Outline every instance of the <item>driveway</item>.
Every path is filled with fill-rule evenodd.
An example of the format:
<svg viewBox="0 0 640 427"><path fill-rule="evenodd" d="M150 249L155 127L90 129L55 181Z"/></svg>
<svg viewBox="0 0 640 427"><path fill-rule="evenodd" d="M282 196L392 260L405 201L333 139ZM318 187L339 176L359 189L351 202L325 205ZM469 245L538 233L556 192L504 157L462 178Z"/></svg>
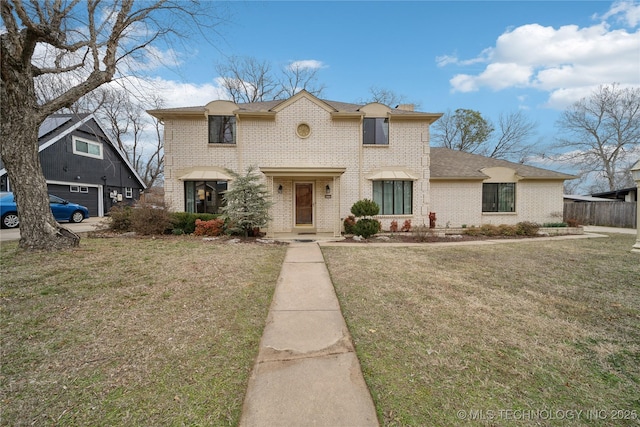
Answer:
<svg viewBox="0 0 640 427"><path fill-rule="evenodd" d="M85 232L94 231L99 224L106 218L103 217L91 217L80 223L61 223L61 224L75 233L81 233ZM14 229L0 229L0 241L4 242L5 241L19 240L20 236L19 227Z"/></svg>

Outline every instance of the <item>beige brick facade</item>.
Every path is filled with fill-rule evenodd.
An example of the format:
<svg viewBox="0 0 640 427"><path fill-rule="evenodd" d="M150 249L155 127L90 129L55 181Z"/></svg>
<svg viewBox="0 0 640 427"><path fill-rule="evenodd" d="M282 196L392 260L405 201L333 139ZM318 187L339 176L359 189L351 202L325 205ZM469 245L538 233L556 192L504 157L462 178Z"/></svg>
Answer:
<svg viewBox="0 0 640 427"><path fill-rule="evenodd" d="M384 229L388 229L392 219L401 224L408 218L414 225L429 224L429 212L437 212L437 227L486 224L513 223L525 220L540 222L558 221L554 214L562 211L562 178L543 180L524 179L508 168L498 168L473 179L431 179L429 136L429 126L441 115L395 109L376 103L361 106L319 100L304 90L287 100L278 102L236 105L228 101L215 101L203 107L149 111L164 121L165 141L165 200L172 211L185 211L185 181L194 176L224 176L226 168L242 174L250 165L260 170L272 198L271 221L267 230L268 234L298 232L341 233L343 219L348 216L354 202L364 198L373 199L373 181L378 180L399 180L412 182L412 213L408 215L379 215ZM517 181L517 207L515 213L482 214L482 183L503 177ZM236 116L235 144L208 143L208 114ZM365 118L388 118L388 144L378 145L363 144L363 122ZM296 219L296 191L309 191L312 195L312 222L300 225Z"/></svg>

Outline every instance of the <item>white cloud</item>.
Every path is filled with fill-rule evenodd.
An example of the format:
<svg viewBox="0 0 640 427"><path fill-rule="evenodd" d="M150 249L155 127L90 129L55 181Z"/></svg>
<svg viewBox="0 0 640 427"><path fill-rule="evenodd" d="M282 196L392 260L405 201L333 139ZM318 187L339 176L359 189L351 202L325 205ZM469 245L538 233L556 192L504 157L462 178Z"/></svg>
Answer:
<svg viewBox="0 0 640 427"><path fill-rule="evenodd" d="M288 66L288 68L293 69L318 69L327 67L321 61L315 60L297 60L291 62Z"/></svg>
<svg viewBox="0 0 640 427"><path fill-rule="evenodd" d="M640 5L632 1L616 1L608 12L600 17L598 15L594 15L594 19L599 19L606 20L612 17L616 17L618 22L620 22L632 28L637 26L640 22Z"/></svg>
<svg viewBox="0 0 640 427"><path fill-rule="evenodd" d="M532 23L511 29L499 36L494 47L488 48L471 60L461 60L455 56L441 56L435 59L439 67L451 64L462 65L481 62L487 62L485 69L475 74L458 74L450 79L452 92L469 92L487 88L496 91L513 87L524 87L550 92L548 105L553 107L566 106L565 102L586 96L598 85L616 83L623 85L640 85L640 29L633 32L623 29L613 29L604 21L592 26L581 28L575 25L568 25L556 28ZM623 19L626 24L632 27L637 26L640 21L640 5L636 2L625 1L615 3L601 19Z"/></svg>

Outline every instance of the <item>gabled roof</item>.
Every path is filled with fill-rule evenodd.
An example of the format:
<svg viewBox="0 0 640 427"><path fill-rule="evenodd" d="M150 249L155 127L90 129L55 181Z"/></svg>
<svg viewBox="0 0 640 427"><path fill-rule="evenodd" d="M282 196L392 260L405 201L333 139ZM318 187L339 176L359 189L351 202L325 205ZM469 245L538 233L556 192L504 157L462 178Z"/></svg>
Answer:
<svg viewBox="0 0 640 427"><path fill-rule="evenodd" d="M343 116L364 116L360 109L369 104L362 104L350 103L328 100L318 98L303 89L288 99L284 99L246 103L236 103L237 107L236 114L251 113L275 113L290 102L302 97L313 99L320 105L334 114L338 117ZM171 117L183 117L204 116L207 112L206 106L194 106L192 107L184 107L150 110L146 110L149 114L162 120ZM391 108L388 114L392 117L407 119L413 118L430 120L432 122L438 119L442 114L438 113L417 112L399 108Z"/></svg>
<svg viewBox="0 0 640 427"><path fill-rule="evenodd" d="M135 169L128 160L125 154L121 151L98 121L94 114L53 114L45 119L41 125L38 132L39 153L44 150L90 121L93 120L102 132L109 143L121 159L133 173L143 188L146 189L146 185ZM6 167L0 170L0 176L6 174Z"/></svg>
<svg viewBox="0 0 640 427"><path fill-rule="evenodd" d="M491 158L483 156L441 147L432 147L430 150L430 177L435 180L440 179L451 179L482 180L489 177L481 171L483 169L497 167L509 168L515 170L515 174L523 179L567 180L577 178L575 176L504 160Z"/></svg>

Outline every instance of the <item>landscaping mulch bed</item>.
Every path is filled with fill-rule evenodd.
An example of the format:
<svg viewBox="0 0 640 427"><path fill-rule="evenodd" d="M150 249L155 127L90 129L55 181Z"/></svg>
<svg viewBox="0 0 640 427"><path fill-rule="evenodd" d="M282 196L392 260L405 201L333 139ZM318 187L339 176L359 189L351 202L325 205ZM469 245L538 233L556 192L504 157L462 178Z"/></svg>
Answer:
<svg viewBox="0 0 640 427"><path fill-rule="evenodd" d="M436 235L421 236L419 237L409 232L410 233L403 233L381 234L373 236L367 239L357 239L357 236L346 236L345 239L339 241L342 243L359 243L363 244L394 243L441 243L464 242L490 240L505 240L528 239L540 237L550 237L541 235L533 236L501 236L471 235L461 234L440 236Z"/></svg>

